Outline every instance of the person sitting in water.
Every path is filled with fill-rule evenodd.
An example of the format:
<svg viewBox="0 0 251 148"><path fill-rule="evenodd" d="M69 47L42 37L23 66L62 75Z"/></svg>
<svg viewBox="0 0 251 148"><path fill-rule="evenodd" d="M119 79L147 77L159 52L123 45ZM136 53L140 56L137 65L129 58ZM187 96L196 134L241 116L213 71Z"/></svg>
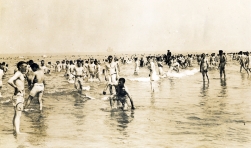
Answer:
<svg viewBox="0 0 251 148"><path fill-rule="evenodd" d="M133 101L126 86L125 85L125 79L123 78L119 78L118 83L118 85L116 85L116 94L114 96L110 97L110 104L111 108L113 108L116 101L117 101L117 105L118 107L121 102L122 106L122 109L125 110L126 110L126 105L128 105L127 99L129 98L130 100L131 105L131 109L135 109L133 102Z"/></svg>
<svg viewBox="0 0 251 148"><path fill-rule="evenodd" d="M171 61L171 64L169 72L173 72L171 71L173 70L177 72L179 72L179 66L180 66L176 59L177 58L173 58Z"/></svg>

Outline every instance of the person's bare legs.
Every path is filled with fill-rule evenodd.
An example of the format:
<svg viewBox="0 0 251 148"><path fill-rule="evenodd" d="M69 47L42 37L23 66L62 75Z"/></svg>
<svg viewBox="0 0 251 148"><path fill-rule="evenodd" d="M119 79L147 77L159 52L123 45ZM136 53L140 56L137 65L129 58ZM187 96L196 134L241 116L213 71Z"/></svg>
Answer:
<svg viewBox="0 0 251 148"><path fill-rule="evenodd" d="M151 85L151 91L154 92L154 81L152 79L150 83Z"/></svg>
<svg viewBox="0 0 251 148"><path fill-rule="evenodd" d="M33 97L29 95L29 96L26 100L24 104L24 110L26 111L28 106L29 106L31 101L33 98Z"/></svg>
<svg viewBox="0 0 251 148"><path fill-rule="evenodd" d="M41 92L38 94L38 98L40 107L40 111L42 111L43 105L42 100L43 92Z"/></svg>
<svg viewBox="0 0 251 148"><path fill-rule="evenodd" d="M13 119L13 129L16 133L17 134L22 134L20 131L20 120L23 107L23 104L21 103L17 105L15 109L14 107L15 113Z"/></svg>
<svg viewBox="0 0 251 148"><path fill-rule="evenodd" d="M207 72L206 75L206 76L209 84L209 78Z"/></svg>

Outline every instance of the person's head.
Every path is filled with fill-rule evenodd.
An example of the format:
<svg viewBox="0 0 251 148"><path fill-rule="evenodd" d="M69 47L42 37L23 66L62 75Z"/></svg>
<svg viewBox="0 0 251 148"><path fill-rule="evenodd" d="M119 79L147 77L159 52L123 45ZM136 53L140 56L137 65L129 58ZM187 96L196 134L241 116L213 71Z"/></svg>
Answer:
<svg viewBox="0 0 251 148"><path fill-rule="evenodd" d="M44 65L44 60L41 60L41 65Z"/></svg>
<svg viewBox="0 0 251 148"><path fill-rule="evenodd" d="M111 63L113 59L113 58L110 54L108 57L108 62Z"/></svg>
<svg viewBox="0 0 251 148"><path fill-rule="evenodd" d="M69 64L69 61L67 59L66 64Z"/></svg>
<svg viewBox="0 0 251 148"><path fill-rule="evenodd" d="M219 50L219 55L222 55L223 54L223 50Z"/></svg>
<svg viewBox="0 0 251 148"><path fill-rule="evenodd" d="M148 62L151 62L152 58L152 57L149 56L147 59Z"/></svg>
<svg viewBox="0 0 251 148"><path fill-rule="evenodd" d="M202 53L201 58L205 58L205 53Z"/></svg>
<svg viewBox="0 0 251 148"><path fill-rule="evenodd" d="M34 72L37 71L39 69L39 65L35 63L34 63L31 65L30 66L33 72L34 70Z"/></svg>
<svg viewBox="0 0 251 148"><path fill-rule="evenodd" d="M81 60L77 60L77 66L80 67L81 67L82 63L81 65Z"/></svg>
<svg viewBox="0 0 251 148"><path fill-rule="evenodd" d="M30 65L34 63L33 60L29 60L28 63Z"/></svg>
<svg viewBox="0 0 251 148"><path fill-rule="evenodd" d="M93 64L94 60L92 58L90 61L90 64Z"/></svg>
<svg viewBox="0 0 251 148"><path fill-rule="evenodd" d="M124 86L125 83L125 79L123 78L119 78L118 83L119 86Z"/></svg>
<svg viewBox="0 0 251 148"><path fill-rule="evenodd" d="M26 74L27 64L27 63L23 61L21 61L17 63L17 67L20 72L24 74L25 72Z"/></svg>
<svg viewBox="0 0 251 148"><path fill-rule="evenodd" d="M70 61L70 65L73 65L73 61L71 59Z"/></svg>

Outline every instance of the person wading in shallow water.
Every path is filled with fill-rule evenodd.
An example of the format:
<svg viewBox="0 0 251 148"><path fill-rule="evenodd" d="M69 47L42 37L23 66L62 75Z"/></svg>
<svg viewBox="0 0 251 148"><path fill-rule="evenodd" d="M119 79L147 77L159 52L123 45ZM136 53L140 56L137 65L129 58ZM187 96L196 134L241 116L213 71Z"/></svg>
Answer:
<svg viewBox="0 0 251 148"><path fill-rule="evenodd" d="M209 65L208 62L207 57L206 59L204 52L201 56L200 71L202 74L203 78L203 82L205 82L205 74L209 83L208 73L207 75Z"/></svg>
<svg viewBox="0 0 251 148"><path fill-rule="evenodd" d="M220 78L222 78L222 74L224 74L224 80L226 76L225 73L226 58L224 54L223 56L223 51L221 50L219 50L219 64L218 68L220 71Z"/></svg>
<svg viewBox="0 0 251 148"><path fill-rule="evenodd" d="M25 93L24 86L24 79L25 81L24 75L26 72L27 66L26 62L22 61L19 61L17 65L17 70L13 76L8 80L8 84L14 88L14 94L12 98L12 102L14 107L14 111L13 124L13 130L14 130L16 134L21 134L20 129L20 122L21 114L23 110L23 106Z"/></svg>
<svg viewBox="0 0 251 148"><path fill-rule="evenodd" d="M106 90L109 86L110 93L111 95L113 94L112 90L112 86L116 85L117 84L117 80L119 76L118 73L119 72L117 67L117 63L113 61L113 58L110 54L110 56L108 56L108 61L105 65L105 78L107 82L107 86L106 84L104 91L103 92L104 96L106 94Z"/></svg>

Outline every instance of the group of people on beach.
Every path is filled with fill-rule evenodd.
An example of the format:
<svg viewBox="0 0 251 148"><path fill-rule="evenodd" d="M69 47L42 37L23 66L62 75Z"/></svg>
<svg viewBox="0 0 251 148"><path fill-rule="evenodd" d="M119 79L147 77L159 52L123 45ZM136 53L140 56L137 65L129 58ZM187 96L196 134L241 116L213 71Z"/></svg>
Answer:
<svg viewBox="0 0 251 148"><path fill-rule="evenodd" d="M28 108L32 99L37 96L39 104L39 109L42 113L43 107L43 103L42 98L46 83L45 80L45 75L51 74L54 72L58 73L63 72L68 82L73 83L78 92L83 98L94 99L85 93L86 90L85 81L94 81L95 79L102 83L101 76L103 73L106 84L102 92L105 96L108 88L110 94L109 99L111 108L120 108L125 111L129 105L131 109L135 109L132 97L130 94L128 89L125 84L126 80L125 78L119 76L121 69L121 64L131 64L134 60L134 75L140 75L140 68L146 67L149 71L150 84L152 93L156 90L154 84L158 79L166 74L163 69L164 65L169 66L169 72L180 72L182 68L193 67L194 61L197 61L201 74L202 72L203 82L205 82L205 77L209 80L208 72L212 66L220 70L220 78L226 77L225 71L225 67L228 59L225 53L221 49L218 54L213 54L209 55L204 53L200 55L193 54L189 54L185 56L181 54L177 55L172 55L170 51L162 55L134 55L130 57L118 57L110 55L102 61L92 58L83 60L79 59L75 60L68 60L56 61L54 65L51 61L46 65L44 60L40 60L40 64L34 63L32 59L27 62L22 61L18 62L14 71L14 75L7 81L10 86L14 88L14 94L11 100L13 104L14 108L13 126L14 130L17 134L20 134L20 119L22 111L28 111ZM239 52L238 54L234 53L229 55L231 60L237 60L240 64L240 73L244 69L249 74L251 70L251 55L247 52ZM3 61L0 65L0 98L1 96L2 80L5 74L8 70L8 65ZM27 80L29 93L27 99L25 99L25 83ZM158 67L156 71L156 66Z"/></svg>

